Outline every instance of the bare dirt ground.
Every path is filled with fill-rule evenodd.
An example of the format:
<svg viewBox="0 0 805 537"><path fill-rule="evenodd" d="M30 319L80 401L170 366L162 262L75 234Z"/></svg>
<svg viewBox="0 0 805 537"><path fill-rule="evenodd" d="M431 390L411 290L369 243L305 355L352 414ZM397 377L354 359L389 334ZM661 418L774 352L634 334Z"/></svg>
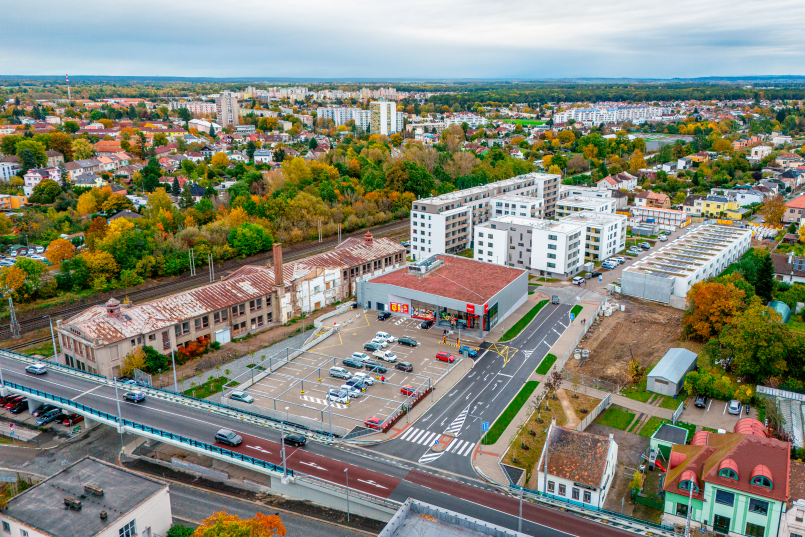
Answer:
<svg viewBox="0 0 805 537"><path fill-rule="evenodd" d="M615 301L625 305L625 312L615 311L611 317L599 317L599 325L591 327L586 338L581 341L579 348L591 350L590 355L583 366L579 366L580 361L571 358L566 365L566 369L618 384L622 386L628 382L628 365L633 357L639 360L642 367L649 369L671 348L678 347L687 348L698 353L701 345L694 342L684 341L681 322L683 311L653 303L621 296Z"/></svg>

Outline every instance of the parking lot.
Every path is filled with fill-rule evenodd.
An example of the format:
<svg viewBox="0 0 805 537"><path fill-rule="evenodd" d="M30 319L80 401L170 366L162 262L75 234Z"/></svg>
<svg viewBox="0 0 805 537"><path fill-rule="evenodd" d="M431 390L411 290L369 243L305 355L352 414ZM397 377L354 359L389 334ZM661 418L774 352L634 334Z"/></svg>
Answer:
<svg viewBox="0 0 805 537"><path fill-rule="evenodd" d="M318 420L326 424L331 418L333 424L350 430L364 425L365 419L377 416L381 422L435 384L437 380L458 364L461 358L456 347L441 344L442 333L440 329L420 329L421 320L393 317L385 321L378 321L376 312L354 310L325 321L325 327L336 326L337 331L317 345L287 362L285 351L262 362L264 368L272 367L274 371L245 390L256 399L253 404L278 411L286 410L290 414ZM339 391L348 380L331 376L330 369L335 366L345 369L351 374L365 373L373 382L357 396L328 405L327 395L330 390ZM396 339L381 350L392 352L396 357L396 362L383 361L364 348L364 344L373 339L379 331L387 332ZM387 372L375 372L344 365L343 360L351 356L355 351L368 355L370 360L386 368ZM454 364L436 360L436 352L445 351L457 358ZM395 340L406 336L416 339L416 347L402 345ZM407 372L394 367L400 362L410 363L414 371ZM401 390L406 386L411 387L405 395ZM429 398L420 404L430 403Z"/></svg>
<svg viewBox="0 0 805 537"><path fill-rule="evenodd" d="M694 404L694 399L690 398L686 403L686 407L680 417L680 421L693 423L716 430L723 429L728 432L732 432L735 425L739 419L750 417L758 420L758 413L756 408L750 406L750 411L747 415L746 407L742 407L740 415L732 415L727 410L728 402L716 400L709 400L705 408L697 408Z"/></svg>

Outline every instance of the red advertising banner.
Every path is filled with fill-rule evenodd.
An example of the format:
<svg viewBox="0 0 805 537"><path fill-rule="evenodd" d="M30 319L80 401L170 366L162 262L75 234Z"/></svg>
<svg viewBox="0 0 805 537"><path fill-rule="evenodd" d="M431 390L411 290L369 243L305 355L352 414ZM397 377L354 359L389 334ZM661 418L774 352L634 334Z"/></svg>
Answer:
<svg viewBox="0 0 805 537"><path fill-rule="evenodd" d="M474 315L475 310L475 306L471 304L467 304L466 309L467 313L473 313Z"/></svg>
<svg viewBox="0 0 805 537"><path fill-rule="evenodd" d="M484 306L484 312L485 314L488 313L488 309L489 309L488 303L485 303Z"/></svg>
<svg viewBox="0 0 805 537"><path fill-rule="evenodd" d="M410 313L409 306L408 304L403 304L391 302L390 305L390 309L392 312L396 312L405 314L409 314Z"/></svg>

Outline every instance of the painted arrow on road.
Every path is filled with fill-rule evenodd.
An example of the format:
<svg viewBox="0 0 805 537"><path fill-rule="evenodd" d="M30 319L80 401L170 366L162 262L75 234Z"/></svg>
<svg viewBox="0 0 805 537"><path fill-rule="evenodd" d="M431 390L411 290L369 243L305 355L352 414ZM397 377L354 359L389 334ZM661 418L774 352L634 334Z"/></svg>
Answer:
<svg viewBox="0 0 805 537"><path fill-rule="evenodd" d="M268 454L270 454L273 452L268 451L263 448L259 446L254 446L248 445L245 447L252 449Z"/></svg>
<svg viewBox="0 0 805 537"><path fill-rule="evenodd" d="M298 464L302 464L319 470L330 471L325 468L320 466L313 462L301 462Z"/></svg>
<svg viewBox="0 0 805 537"><path fill-rule="evenodd" d="M387 489L388 488L381 485L380 485L373 480L368 480L358 479L358 481L375 487L383 489Z"/></svg>

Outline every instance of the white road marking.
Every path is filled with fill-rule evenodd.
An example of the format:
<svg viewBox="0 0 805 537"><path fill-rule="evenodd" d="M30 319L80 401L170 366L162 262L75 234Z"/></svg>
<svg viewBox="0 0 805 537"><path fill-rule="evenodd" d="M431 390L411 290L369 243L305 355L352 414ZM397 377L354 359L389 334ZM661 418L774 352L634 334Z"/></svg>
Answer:
<svg viewBox="0 0 805 537"><path fill-rule="evenodd" d="M248 445L245 447L250 448L267 454L271 454L271 452L266 450L263 448L259 446L252 446Z"/></svg>
<svg viewBox="0 0 805 537"><path fill-rule="evenodd" d="M320 466L313 462L300 462L300 464L306 465L319 470L330 471L325 468Z"/></svg>
<svg viewBox="0 0 805 537"><path fill-rule="evenodd" d="M383 489L387 489L388 488L378 484L373 480L366 480L358 479L358 481L367 484Z"/></svg>
<svg viewBox="0 0 805 537"><path fill-rule="evenodd" d="M85 391L78 395L73 398L73 400L74 400L82 396L90 393L104 385L99 385L89 390Z"/></svg>

